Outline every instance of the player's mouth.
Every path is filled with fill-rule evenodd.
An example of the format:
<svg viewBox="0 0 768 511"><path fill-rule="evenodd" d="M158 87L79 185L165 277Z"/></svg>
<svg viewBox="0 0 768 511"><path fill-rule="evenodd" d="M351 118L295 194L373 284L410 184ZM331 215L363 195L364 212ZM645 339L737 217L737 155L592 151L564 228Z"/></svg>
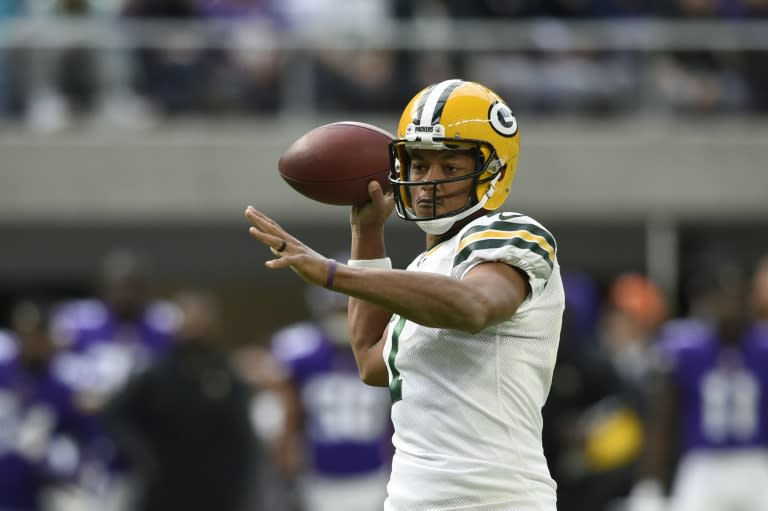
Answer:
<svg viewBox="0 0 768 511"><path fill-rule="evenodd" d="M416 200L416 208L420 210L427 210L431 211L438 208L442 203L442 199L438 198L434 198L430 197L420 198Z"/></svg>

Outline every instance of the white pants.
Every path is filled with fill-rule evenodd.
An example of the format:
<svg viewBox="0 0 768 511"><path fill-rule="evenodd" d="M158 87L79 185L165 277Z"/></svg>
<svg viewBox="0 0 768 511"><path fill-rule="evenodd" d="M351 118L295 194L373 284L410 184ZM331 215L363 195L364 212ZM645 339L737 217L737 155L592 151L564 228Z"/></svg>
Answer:
<svg viewBox="0 0 768 511"><path fill-rule="evenodd" d="M669 511L768 511L768 450L739 450L737 451L693 453L687 455L681 460L673 486Z"/></svg>

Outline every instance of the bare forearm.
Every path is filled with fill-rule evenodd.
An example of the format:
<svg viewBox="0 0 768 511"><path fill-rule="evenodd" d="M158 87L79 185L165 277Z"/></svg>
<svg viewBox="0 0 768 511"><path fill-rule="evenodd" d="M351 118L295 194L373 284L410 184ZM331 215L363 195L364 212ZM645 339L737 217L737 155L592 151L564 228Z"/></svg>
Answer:
<svg viewBox="0 0 768 511"><path fill-rule="evenodd" d="M340 265L333 288L366 302L368 306L375 306L388 312L378 317L388 319L389 313L394 313L414 322L430 327L455 329L473 332L477 331L486 325L488 318L486 312L488 308L484 306L485 296L459 280L435 274L390 270L352 268ZM362 307L360 310L373 315L376 309Z"/></svg>
<svg viewBox="0 0 768 511"><path fill-rule="evenodd" d="M349 307L349 327L351 344L363 381L372 385L382 385L386 387L388 378L382 357L384 332L391 317L392 312L378 305L350 296ZM382 229L374 229L362 230L353 225L351 255L354 260L370 261L384 259L386 255L384 238Z"/></svg>
<svg viewBox="0 0 768 511"><path fill-rule="evenodd" d="M386 257L386 252L383 227L366 229L353 225L351 229L351 255L352 259L376 259Z"/></svg>
<svg viewBox="0 0 768 511"><path fill-rule="evenodd" d="M350 298L350 326L353 338L358 337L379 339L391 316L391 311L370 303ZM373 260L383 261L386 257L386 253L383 228L363 230L353 225L352 231L351 258L362 263ZM387 269L389 264L385 262Z"/></svg>

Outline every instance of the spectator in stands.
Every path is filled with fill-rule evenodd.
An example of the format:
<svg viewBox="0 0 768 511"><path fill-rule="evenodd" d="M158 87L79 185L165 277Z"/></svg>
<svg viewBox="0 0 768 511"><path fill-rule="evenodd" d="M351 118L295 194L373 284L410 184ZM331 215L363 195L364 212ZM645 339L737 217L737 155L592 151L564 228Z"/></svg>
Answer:
<svg viewBox="0 0 768 511"><path fill-rule="evenodd" d="M396 63L395 54L386 48L367 48L362 44L349 48L327 48L310 52L314 66L316 89L309 92L316 97L318 109L322 111L390 111L399 108L402 99L398 96L399 87L397 81L402 78L395 75ZM289 28L314 33L318 27L331 27L348 34L347 41L359 40L363 44L378 29L383 20L391 19L393 14L388 0L285 0L280 3Z"/></svg>
<svg viewBox="0 0 768 511"><path fill-rule="evenodd" d="M43 32L35 34L27 50L27 91L25 117L27 126L35 132L50 133L67 127L78 117L88 116L91 121L122 127L145 127L149 113L142 99L134 92L131 82L132 69L125 36L120 25L109 22L118 16L118 2L87 0L55 0L43 2L29 2L27 11L31 16L53 22L58 17L82 21L92 19L100 22L91 33L95 40L70 34L61 41L58 33Z"/></svg>
<svg viewBox="0 0 768 511"><path fill-rule="evenodd" d="M14 82L14 75L18 72L13 64L13 56L15 52L8 48L0 47L0 126L5 118L11 116L14 110L15 95L18 87ZM22 0L6 0L0 3L0 22L14 18L23 13L24 4Z"/></svg>
<svg viewBox="0 0 768 511"><path fill-rule="evenodd" d="M659 105L663 109L686 113L701 113L725 111L742 111L748 103L748 88L741 70L740 56L734 52L719 52L706 49L696 50L685 49L680 51L670 51L655 57L651 64L652 91L654 95L653 103ZM730 0L670 0L661 4L660 11L663 15L673 19L686 20L735 18L743 15L742 2Z"/></svg>
<svg viewBox="0 0 768 511"><path fill-rule="evenodd" d="M574 47L575 42L568 28L563 23L564 18L591 18L608 15L613 12L609 3L590 0L560 0L548 2L470 2L448 1L449 12L460 19L480 18L489 21L501 18L510 21L525 17L532 23L532 45L525 50L511 50L500 47L494 51L460 52L457 58L463 74L483 77L483 81L510 98L517 98L514 102L524 108L548 112L611 113L626 108L630 98L636 97L633 90L633 61L620 51L590 51Z"/></svg>
<svg viewBox="0 0 768 511"><path fill-rule="evenodd" d="M251 489L256 486L257 446L249 417L250 389L238 376L220 345L218 305L210 295L197 292L183 292L175 298L183 317L174 346L162 361L132 379L108 406L107 416L116 438L130 456L142 482L136 509L140 511L242 511L248 509L261 509L257 502L252 502Z"/></svg>
<svg viewBox="0 0 768 511"><path fill-rule="evenodd" d="M764 48L760 50L749 50L744 52L744 56L743 72L749 89L750 99L750 112L764 112L768 111L768 49ZM743 0L746 11L746 16L763 22L768 21L768 0Z"/></svg>
<svg viewBox="0 0 768 511"><path fill-rule="evenodd" d="M393 449L390 440L392 430L389 418L390 402L387 390L368 386L361 382L350 344L347 323L347 296L312 285L307 291L307 298L313 321L291 325L277 332L273 337L271 344L275 358L282 363L289 377L284 428L281 441L281 462L284 473L298 476L303 509L307 511L358 511L379 509L384 499Z"/></svg>
<svg viewBox="0 0 768 511"><path fill-rule="evenodd" d="M207 19L235 22L216 31L217 47L210 50L211 74L207 96L208 105L213 111L230 110L264 113L276 111L280 103L280 81L284 56L283 50L277 47L279 32L284 26L283 17L274 0L201 0L201 11Z"/></svg>
<svg viewBox="0 0 768 511"><path fill-rule="evenodd" d="M205 104L205 92L208 86L208 65L205 35L192 29L180 27L168 27L164 32L160 47L143 46L137 50L139 90L150 99L159 112L168 115L185 114L197 112L203 109ZM204 15L201 6L196 0L127 0L123 13L129 19L153 19L171 22L175 20L186 21L198 19Z"/></svg>

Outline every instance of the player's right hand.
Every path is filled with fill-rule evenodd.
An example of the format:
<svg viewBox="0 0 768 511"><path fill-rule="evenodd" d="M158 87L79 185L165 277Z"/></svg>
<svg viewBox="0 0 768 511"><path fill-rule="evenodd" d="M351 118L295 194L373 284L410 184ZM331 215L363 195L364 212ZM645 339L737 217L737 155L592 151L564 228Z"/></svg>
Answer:
<svg viewBox="0 0 768 511"><path fill-rule="evenodd" d="M378 229L382 228L384 224L394 210L394 197L392 192L385 194L377 181L374 180L368 183L368 191L371 200L361 204L353 206L350 215L350 223L354 229L365 230L373 228Z"/></svg>

